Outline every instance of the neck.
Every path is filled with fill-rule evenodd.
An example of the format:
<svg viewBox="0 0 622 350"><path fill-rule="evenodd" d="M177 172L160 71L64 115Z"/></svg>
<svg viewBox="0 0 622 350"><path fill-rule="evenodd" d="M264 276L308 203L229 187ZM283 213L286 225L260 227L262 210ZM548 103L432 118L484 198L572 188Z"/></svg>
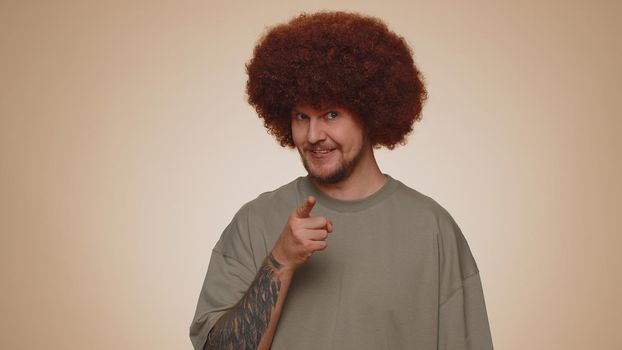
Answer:
<svg viewBox="0 0 622 350"><path fill-rule="evenodd" d="M384 185L387 180L378 167L372 148L368 147L365 154L352 171L348 177L338 183L330 184L321 183L311 177L310 181L321 191L327 195L336 199L343 200L356 200L364 198L376 192Z"/></svg>

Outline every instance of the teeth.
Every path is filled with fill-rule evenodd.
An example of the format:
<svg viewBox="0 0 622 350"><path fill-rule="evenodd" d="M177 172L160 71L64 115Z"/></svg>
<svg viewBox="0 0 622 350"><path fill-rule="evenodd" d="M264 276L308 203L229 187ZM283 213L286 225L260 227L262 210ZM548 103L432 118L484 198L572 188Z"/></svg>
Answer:
<svg viewBox="0 0 622 350"><path fill-rule="evenodd" d="M327 153L331 150L315 150L312 152L317 153Z"/></svg>

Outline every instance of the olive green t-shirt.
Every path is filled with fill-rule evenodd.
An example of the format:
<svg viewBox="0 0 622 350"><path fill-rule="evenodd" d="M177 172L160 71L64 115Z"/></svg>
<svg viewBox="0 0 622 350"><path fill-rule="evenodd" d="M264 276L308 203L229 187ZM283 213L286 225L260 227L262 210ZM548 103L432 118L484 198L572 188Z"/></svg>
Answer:
<svg viewBox="0 0 622 350"><path fill-rule="evenodd" d="M334 228L327 240L326 250L315 253L294 275L272 344L272 350L364 349L377 350L385 349L452 350L470 349L485 350L493 348L484 297L478 268L463 234L449 213L434 200L386 174L387 181L377 192L363 199L351 201L338 200L319 191L307 177L301 177L273 191L264 193L242 206L222 234L213 251L190 331L190 336L195 349L203 349L208 333L220 316L236 303L248 289L264 259L277 240L291 212L311 194L318 198L310 216L323 215L332 220Z"/></svg>

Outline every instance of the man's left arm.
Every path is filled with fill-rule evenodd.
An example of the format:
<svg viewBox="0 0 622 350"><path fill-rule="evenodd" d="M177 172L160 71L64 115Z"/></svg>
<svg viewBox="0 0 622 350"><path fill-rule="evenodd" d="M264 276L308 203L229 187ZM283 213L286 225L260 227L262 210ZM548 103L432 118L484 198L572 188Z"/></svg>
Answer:
<svg viewBox="0 0 622 350"><path fill-rule="evenodd" d="M443 209L439 216L438 229L439 269L438 349L449 350L492 350L493 346L483 289L479 269L464 235L458 225L448 212Z"/></svg>
<svg viewBox="0 0 622 350"><path fill-rule="evenodd" d="M492 350L493 346L482 286L480 278L479 271L466 277L462 282L462 286L457 289L444 301L439 306L439 344L438 349L457 350Z"/></svg>

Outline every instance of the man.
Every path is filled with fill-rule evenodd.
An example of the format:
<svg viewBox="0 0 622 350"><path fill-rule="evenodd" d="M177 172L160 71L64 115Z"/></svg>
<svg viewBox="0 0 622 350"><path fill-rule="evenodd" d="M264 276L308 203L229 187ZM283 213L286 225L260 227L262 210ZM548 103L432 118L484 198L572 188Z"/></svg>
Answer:
<svg viewBox="0 0 622 350"><path fill-rule="evenodd" d="M264 193L241 207L214 248L190 333L195 349L493 349L479 271L464 236L450 214L434 200L381 172L374 157L373 149L383 146L391 149L405 138L420 115L426 92L409 48L403 39L392 32L378 19L342 12L323 12L299 17L271 29L259 42L247 67L249 100L269 131L283 146L297 149L307 174L273 191Z"/></svg>

